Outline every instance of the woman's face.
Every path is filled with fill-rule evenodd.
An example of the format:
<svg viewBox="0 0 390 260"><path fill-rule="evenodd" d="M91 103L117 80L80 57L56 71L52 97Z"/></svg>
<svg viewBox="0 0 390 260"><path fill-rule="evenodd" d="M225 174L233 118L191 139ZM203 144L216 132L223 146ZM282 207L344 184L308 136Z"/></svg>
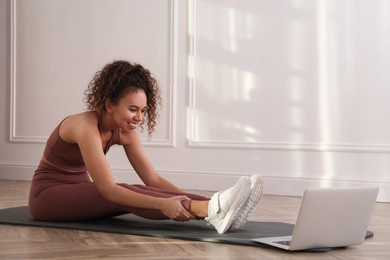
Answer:
<svg viewBox="0 0 390 260"><path fill-rule="evenodd" d="M147 100L146 95L144 91L140 89L130 90L127 95L123 96L116 105L111 105L108 111L112 114L115 124L125 132L129 132L136 129L143 121L147 110Z"/></svg>

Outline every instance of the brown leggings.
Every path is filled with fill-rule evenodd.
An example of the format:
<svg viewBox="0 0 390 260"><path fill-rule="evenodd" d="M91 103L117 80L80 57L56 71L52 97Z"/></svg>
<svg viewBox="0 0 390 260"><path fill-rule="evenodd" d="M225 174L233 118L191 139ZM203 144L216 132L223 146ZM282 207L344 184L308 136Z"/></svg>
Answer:
<svg viewBox="0 0 390 260"><path fill-rule="evenodd" d="M29 207L30 213L34 219L50 221L78 221L130 213L149 219L168 219L161 211L150 209L128 207L111 202L103 198L93 182L91 182L87 172L74 174L66 173L46 163L41 162L33 178L30 192L29 203ZM191 200L198 200L203 201L211 199L197 194L174 192L166 191L151 187L142 185L117 184L135 192L156 197L160 197L164 198L176 196L185 195L191 199L182 201L182 206L188 210Z"/></svg>

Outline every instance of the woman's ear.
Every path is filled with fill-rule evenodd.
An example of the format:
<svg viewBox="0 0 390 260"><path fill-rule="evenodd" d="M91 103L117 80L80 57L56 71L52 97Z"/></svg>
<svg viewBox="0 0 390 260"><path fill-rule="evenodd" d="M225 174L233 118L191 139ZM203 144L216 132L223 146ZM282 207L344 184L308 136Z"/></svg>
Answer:
<svg viewBox="0 0 390 260"><path fill-rule="evenodd" d="M112 111L113 106L111 101L109 98L105 100L105 107L107 112L111 113Z"/></svg>

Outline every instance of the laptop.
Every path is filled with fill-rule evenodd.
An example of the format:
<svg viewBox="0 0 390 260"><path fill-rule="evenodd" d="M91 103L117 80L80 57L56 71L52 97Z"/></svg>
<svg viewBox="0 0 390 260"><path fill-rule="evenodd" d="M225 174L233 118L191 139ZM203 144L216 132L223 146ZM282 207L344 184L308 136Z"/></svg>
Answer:
<svg viewBox="0 0 390 260"><path fill-rule="evenodd" d="M254 238L252 240L259 243L265 244L286 250L293 251L297 250L322 249L338 247L344 247L361 244L365 240L366 234L370 219L376 200L379 191L379 187L350 187L348 188L314 188L306 189L303 195L296 223L293 230L292 236L278 237Z"/></svg>

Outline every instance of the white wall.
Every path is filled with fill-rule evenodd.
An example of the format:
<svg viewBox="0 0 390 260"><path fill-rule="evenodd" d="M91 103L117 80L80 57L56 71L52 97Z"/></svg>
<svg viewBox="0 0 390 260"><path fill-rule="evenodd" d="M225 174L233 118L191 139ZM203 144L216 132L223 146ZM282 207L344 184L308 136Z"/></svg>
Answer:
<svg viewBox="0 0 390 260"><path fill-rule="evenodd" d="M0 179L30 180L43 151L45 139L64 116L83 110L83 91L95 71L114 59L128 59L144 64L156 75L162 87L164 103L159 130L150 142L145 140L146 149L158 170L183 188L217 190L232 184L241 174L260 173L265 177L265 192L269 194L301 195L304 188L322 186L351 186L374 185L381 187L379 201L390 201L390 121L386 111L390 111L390 77L387 72L390 65L390 2L363 0L350 1L310 0L237 1L207 0L190 1L166 0L131 1L75 0L0 0L0 90L2 108L0 114ZM118 181L135 182L136 178L120 147L113 147L108 156Z"/></svg>

